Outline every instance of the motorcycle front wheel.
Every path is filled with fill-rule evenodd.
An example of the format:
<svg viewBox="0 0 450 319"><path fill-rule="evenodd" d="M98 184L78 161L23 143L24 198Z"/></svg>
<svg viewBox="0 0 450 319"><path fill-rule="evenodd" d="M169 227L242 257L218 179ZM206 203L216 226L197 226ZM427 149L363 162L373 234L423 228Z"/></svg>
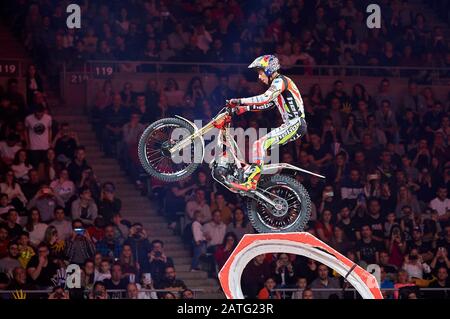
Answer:
<svg viewBox="0 0 450 319"><path fill-rule="evenodd" d="M178 152L171 154L169 150L176 144L194 133L194 129L191 124L183 120L176 118L164 118L153 123L146 128L141 137L138 146L138 153L139 159L145 171L152 176L164 182L175 182L185 178L192 174L201 163L203 156L203 146L201 138L196 138Z"/></svg>
<svg viewBox="0 0 450 319"><path fill-rule="evenodd" d="M247 211L248 217L252 225L258 233L279 233L300 232L304 230L311 216L311 199L306 189L301 184L291 177L284 175L273 175L263 179L259 182L258 187L265 195L272 194L276 196L270 196L280 206L279 210L267 204L255 199L248 199L247 204Z"/></svg>

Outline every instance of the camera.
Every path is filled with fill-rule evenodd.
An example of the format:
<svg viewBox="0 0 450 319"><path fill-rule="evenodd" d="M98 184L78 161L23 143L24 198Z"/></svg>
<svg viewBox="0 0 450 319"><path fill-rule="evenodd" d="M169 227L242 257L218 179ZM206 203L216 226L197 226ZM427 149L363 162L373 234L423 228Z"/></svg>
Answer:
<svg viewBox="0 0 450 319"><path fill-rule="evenodd" d="M81 235L81 236L85 234L85 229L83 228L75 228L74 231L77 235Z"/></svg>
<svg viewBox="0 0 450 319"><path fill-rule="evenodd" d="M158 258L162 256L162 253L160 251L156 251L154 254L154 256Z"/></svg>

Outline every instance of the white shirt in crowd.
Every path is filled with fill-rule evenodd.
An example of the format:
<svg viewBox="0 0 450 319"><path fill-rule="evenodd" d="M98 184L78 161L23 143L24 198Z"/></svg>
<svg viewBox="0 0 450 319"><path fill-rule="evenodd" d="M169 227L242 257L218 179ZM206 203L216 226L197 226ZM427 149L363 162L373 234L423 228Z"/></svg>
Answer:
<svg viewBox="0 0 450 319"><path fill-rule="evenodd" d="M213 221L210 222L206 223L203 227L203 231L205 235L210 235L208 236L212 239L208 242L207 247L211 246L220 245L222 244L226 233L226 226L222 221L219 225Z"/></svg>
<svg viewBox="0 0 450 319"><path fill-rule="evenodd" d="M62 182L59 180L55 180L50 184L50 188L56 193L66 202L75 194L75 190L76 190L74 183L72 181L68 180Z"/></svg>
<svg viewBox="0 0 450 319"><path fill-rule="evenodd" d="M450 199L448 198L447 198L443 201L442 201L437 197L430 202L430 206L432 209L437 211L438 215L438 216L442 216L446 214L450 209Z"/></svg>
<svg viewBox="0 0 450 319"><path fill-rule="evenodd" d="M35 246L39 245L44 239L45 233L48 227L48 225L43 223L39 223L35 225L34 224L33 231L29 232L29 234L30 242ZM23 230L27 231L26 229Z"/></svg>
<svg viewBox="0 0 450 319"><path fill-rule="evenodd" d="M195 211L198 210L202 213L202 217L203 215L201 222L204 223L210 220L211 220L211 214L209 205L205 203L201 204L194 200L192 200L186 203L186 209L187 217L191 220L193 220Z"/></svg>
<svg viewBox="0 0 450 319"><path fill-rule="evenodd" d="M30 150L46 150L50 147L49 138L49 133L51 129L52 119L50 115L44 114L40 120L36 118L35 114L30 114L32 115L27 116L25 120L25 125L28 130L29 134L30 142Z"/></svg>
<svg viewBox="0 0 450 319"><path fill-rule="evenodd" d="M11 169L14 173L16 179L20 179L26 182L29 180L28 172L33 168L30 164L26 165L25 163L19 163L21 164L11 166Z"/></svg>
<svg viewBox="0 0 450 319"><path fill-rule="evenodd" d="M195 242L205 241L206 239L203 232L203 227L201 223L197 221L194 221L192 224L192 229L193 237Z"/></svg>
<svg viewBox="0 0 450 319"><path fill-rule="evenodd" d="M11 202L12 199L17 198L24 204L26 204L27 200L21 189L20 184L16 183L13 188L5 183L1 183L0 186L0 193L8 194L8 198Z"/></svg>

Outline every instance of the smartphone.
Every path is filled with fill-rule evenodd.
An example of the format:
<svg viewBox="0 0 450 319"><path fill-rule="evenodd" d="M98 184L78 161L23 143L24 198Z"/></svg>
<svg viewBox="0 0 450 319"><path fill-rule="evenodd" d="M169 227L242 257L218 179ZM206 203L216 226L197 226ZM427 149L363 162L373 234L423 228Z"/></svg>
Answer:
<svg viewBox="0 0 450 319"><path fill-rule="evenodd" d="M83 228L75 228L74 231L77 235L84 235L85 233L85 229Z"/></svg>
<svg viewBox="0 0 450 319"><path fill-rule="evenodd" d="M325 196L329 197L333 197L334 196L334 192L327 192L326 194L325 192Z"/></svg>

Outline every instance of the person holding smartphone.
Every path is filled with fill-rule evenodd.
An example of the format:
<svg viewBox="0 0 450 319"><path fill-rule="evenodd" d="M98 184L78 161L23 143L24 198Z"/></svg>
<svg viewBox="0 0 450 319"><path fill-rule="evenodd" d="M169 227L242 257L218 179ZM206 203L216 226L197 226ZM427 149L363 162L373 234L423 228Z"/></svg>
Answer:
<svg viewBox="0 0 450 319"><path fill-rule="evenodd" d="M81 220L77 219L72 222L73 232L71 238L67 242L66 257L69 262L74 264L83 265L86 259L93 258L95 254L95 247L89 234L84 227Z"/></svg>

